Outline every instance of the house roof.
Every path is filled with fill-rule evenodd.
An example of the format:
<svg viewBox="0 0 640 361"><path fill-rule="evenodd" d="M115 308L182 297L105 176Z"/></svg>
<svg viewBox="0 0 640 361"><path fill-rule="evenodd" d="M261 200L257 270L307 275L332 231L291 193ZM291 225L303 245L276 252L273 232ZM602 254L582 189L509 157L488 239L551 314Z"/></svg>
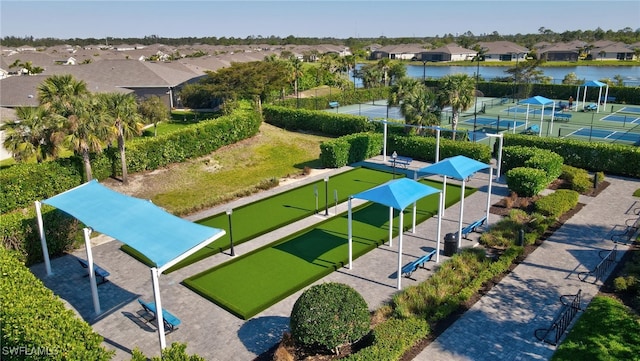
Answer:
<svg viewBox="0 0 640 361"><path fill-rule="evenodd" d="M444 46L434 49L422 51L424 53L443 53L455 55L456 54L474 54L478 53L474 50L464 48L454 43L451 43Z"/></svg>
<svg viewBox="0 0 640 361"><path fill-rule="evenodd" d="M513 42L505 41L497 41L493 42L481 42L477 44L484 49L486 54L511 54L526 53L530 50Z"/></svg>

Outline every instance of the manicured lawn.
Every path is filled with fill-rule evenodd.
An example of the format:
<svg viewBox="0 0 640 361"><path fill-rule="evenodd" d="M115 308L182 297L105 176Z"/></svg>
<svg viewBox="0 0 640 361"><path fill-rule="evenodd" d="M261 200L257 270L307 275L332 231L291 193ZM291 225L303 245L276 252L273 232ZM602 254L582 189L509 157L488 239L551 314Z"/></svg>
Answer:
<svg viewBox="0 0 640 361"><path fill-rule="evenodd" d="M240 244L268 232L316 213L316 200L315 195L316 189L318 194L318 206L324 213L325 205L325 190L324 179L269 197L268 197L233 210L232 218L234 246ZM346 201L348 196L365 190L383 183L392 179L392 173L363 168L356 169L330 177L328 184L330 206L334 204L334 190L338 190L338 199L339 203ZM196 222L208 226L227 230L227 234L208 245L187 259L167 271L171 272L230 248L229 228L228 217L224 211ZM130 253L147 264L150 264L144 257L127 246L123 246L123 250Z"/></svg>
<svg viewBox="0 0 640 361"><path fill-rule="evenodd" d="M184 281L186 285L204 297L214 302L240 318L247 319L295 292L345 265L348 261L347 214L343 214L298 232L259 249L189 278ZM366 253L387 241L389 225L389 212L387 207L377 204L367 203L353 212L353 249L354 259ZM417 223L422 222L436 214L439 196L435 194L418 201ZM460 196L459 187L447 185L447 203ZM423 181L428 185L438 188L442 187L441 183L430 181ZM405 217L405 224L410 225L410 210ZM466 195L473 193L476 189L468 189ZM398 224L397 215L394 224ZM367 185L367 189L374 185Z"/></svg>
<svg viewBox="0 0 640 361"><path fill-rule="evenodd" d="M593 300L552 357L552 361L576 360L574 361L593 360L640 360L640 316L634 314L619 301L609 297L597 296Z"/></svg>

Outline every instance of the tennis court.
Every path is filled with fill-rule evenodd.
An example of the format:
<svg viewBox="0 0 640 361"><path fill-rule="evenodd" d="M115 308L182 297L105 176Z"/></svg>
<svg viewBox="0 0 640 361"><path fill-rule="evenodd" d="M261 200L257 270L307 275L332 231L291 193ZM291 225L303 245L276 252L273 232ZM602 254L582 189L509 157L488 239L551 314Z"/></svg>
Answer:
<svg viewBox="0 0 640 361"><path fill-rule="evenodd" d="M628 116L630 115L625 115L614 113L601 118L602 121L608 121L621 123L626 124L632 124L637 122L640 121L640 117L638 117L634 115Z"/></svg>
<svg viewBox="0 0 640 361"><path fill-rule="evenodd" d="M525 121L503 120L496 118L479 117L475 119L475 120L471 118L464 121L464 123L471 125L475 124L484 127L496 127L500 129L512 129L515 127L517 128L525 125Z"/></svg>
<svg viewBox="0 0 640 361"><path fill-rule="evenodd" d="M377 100L374 105L370 103L366 104L357 104L345 106L341 106L334 109L328 109L327 112L332 112L363 116L370 118L397 119L404 120L399 107L387 107L385 100Z"/></svg>
<svg viewBox="0 0 640 361"><path fill-rule="evenodd" d="M633 133L600 129L581 128L566 135L565 137L579 137L594 138L598 138L614 142L618 141L634 143L640 143L640 133Z"/></svg>
<svg viewBox="0 0 640 361"><path fill-rule="evenodd" d="M627 113L640 114L640 107L630 106L625 106L618 111L620 112Z"/></svg>

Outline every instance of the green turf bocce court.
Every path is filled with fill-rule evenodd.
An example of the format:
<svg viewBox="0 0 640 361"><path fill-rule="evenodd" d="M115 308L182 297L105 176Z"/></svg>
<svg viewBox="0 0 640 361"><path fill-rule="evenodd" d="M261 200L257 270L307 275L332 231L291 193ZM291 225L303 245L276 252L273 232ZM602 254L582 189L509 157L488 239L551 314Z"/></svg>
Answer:
<svg viewBox="0 0 640 361"><path fill-rule="evenodd" d="M347 237L348 221L346 212L236 258L186 279L183 284L242 319L248 319L286 297L344 266L348 262ZM355 259L388 241L389 227L389 207L369 202L353 209L353 253ZM289 203L282 200L303 202L303 194L314 193L314 183L266 199L258 206L273 210L267 214L246 210L244 222L254 223L254 235L266 232L257 228L254 220L265 218L265 227L272 224L269 220L272 215L285 225L288 221L277 217L273 209L291 209ZM350 190L344 193L344 199L353 194L379 185L393 178L391 173L364 168L356 169L330 178L341 183L335 188ZM437 214L439 198L437 194L422 199L417 202L416 220L418 224ZM446 207L456 203L460 200L460 186L447 184ZM299 212L310 214L315 212L315 198L307 196L312 203L311 208L308 201L297 208ZM436 189L442 189L442 183L429 180L420 181ZM223 229L227 214L215 216L207 220L217 219ZM234 230L242 227L239 220L234 222ZM476 189L466 189L465 196L473 193ZM253 202L242 209L253 208ZM244 241L251 239L245 232ZM393 231L394 236L399 233L396 227ZM399 216L397 210L394 214L396 220ZM339 188L343 183L346 188Z"/></svg>

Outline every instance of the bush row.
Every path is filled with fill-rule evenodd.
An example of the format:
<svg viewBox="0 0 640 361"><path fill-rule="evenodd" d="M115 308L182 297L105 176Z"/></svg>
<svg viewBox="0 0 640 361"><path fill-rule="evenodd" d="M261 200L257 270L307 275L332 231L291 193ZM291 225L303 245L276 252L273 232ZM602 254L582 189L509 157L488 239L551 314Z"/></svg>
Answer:
<svg viewBox="0 0 640 361"><path fill-rule="evenodd" d="M574 208L578 203L579 197L579 193L573 190L563 189L559 189L554 192L536 201L534 205L536 211L548 217L556 218Z"/></svg>
<svg viewBox="0 0 640 361"><path fill-rule="evenodd" d="M433 137L411 136L391 135L389 137L388 148L391 152L395 151L400 155L428 162L435 162L436 156L436 149L437 139ZM477 143L455 141L441 137L439 147L439 159L443 159L458 155L462 155L479 161L485 163L489 163L491 159L491 150L489 146Z"/></svg>
<svg viewBox="0 0 640 361"><path fill-rule="evenodd" d="M335 168L341 167L350 164L367 159L380 154L383 147L383 142L382 135L378 133L358 133L345 136L328 141L323 142L320 146L321 151L320 158L321 163L324 167Z"/></svg>
<svg viewBox="0 0 640 361"><path fill-rule="evenodd" d="M207 154L223 146L237 142L257 134L262 120L260 114L253 110L250 103L242 102L241 106L230 115L211 120L201 122L190 127L168 134L155 137L135 139L127 143L127 159L128 171L132 173L156 169L163 166ZM18 208L28 207L36 200L48 198L84 182L81 157L75 156L70 158L36 164L22 164L0 170L0 214ZM91 164L94 178L101 180L120 173L120 158L117 149L111 147L99 154L93 154Z"/></svg>
<svg viewBox="0 0 640 361"><path fill-rule="evenodd" d="M412 347L429 334L430 330L427 321L416 318L409 318L407 319L391 319L376 326L372 332L373 341L371 346L367 347L356 353L344 358L345 361L367 361L390 360L399 360L405 352Z"/></svg>
<svg viewBox="0 0 640 361"><path fill-rule="evenodd" d="M637 178L640 177L640 147L618 144L612 144L599 142L543 137L533 137L525 135L511 134L504 134L504 146L515 146L534 147L549 150L560 155L564 160L564 164L591 171Z"/></svg>
<svg viewBox="0 0 640 361"><path fill-rule="evenodd" d="M35 206L28 209L14 211L0 215L0 233L1 247L16 251L22 261L29 265L43 261L43 256L35 208ZM48 205L42 205L42 212L43 222L45 226L45 235L47 242L47 247L50 255L61 255L63 252L74 248L76 242L82 242L79 230L82 225L73 217Z"/></svg>
<svg viewBox="0 0 640 361"><path fill-rule="evenodd" d="M9 251L0 246L0 305L0 330L3 360L110 360L114 351L107 351L102 345L103 338L92 330L88 324L75 316L74 312L66 308L61 300L38 279Z"/></svg>
<svg viewBox="0 0 640 361"><path fill-rule="evenodd" d="M553 152L543 149L520 146L508 146L503 148L503 165L507 179L507 184L510 190L522 196L529 197L537 194L544 189L553 181L559 177L562 171L563 159L561 156Z"/></svg>
<svg viewBox="0 0 640 361"><path fill-rule="evenodd" d="M374 130L375 125L367 120L365 116L355 116L347 114L340 114L318 111L314 111L302 109L292 109L280 106L266 105L263 108L263 114L265 122L281 128L293 131L306 131L326 134L327 135L340 136Z"/></svg>
<svg viewBox="0 0 640 361"><path fill-rule="evenodd" d="M377 100L387 99L389 94L389 87L380 87L378 88L367 88L351 89L342 91L337 89L333 94L309 98L294 98L280 99L273 102L289 108L315 110L329 109L329 102L337 101L342 106L346 105L370 103L374 105Z"/></svg>

